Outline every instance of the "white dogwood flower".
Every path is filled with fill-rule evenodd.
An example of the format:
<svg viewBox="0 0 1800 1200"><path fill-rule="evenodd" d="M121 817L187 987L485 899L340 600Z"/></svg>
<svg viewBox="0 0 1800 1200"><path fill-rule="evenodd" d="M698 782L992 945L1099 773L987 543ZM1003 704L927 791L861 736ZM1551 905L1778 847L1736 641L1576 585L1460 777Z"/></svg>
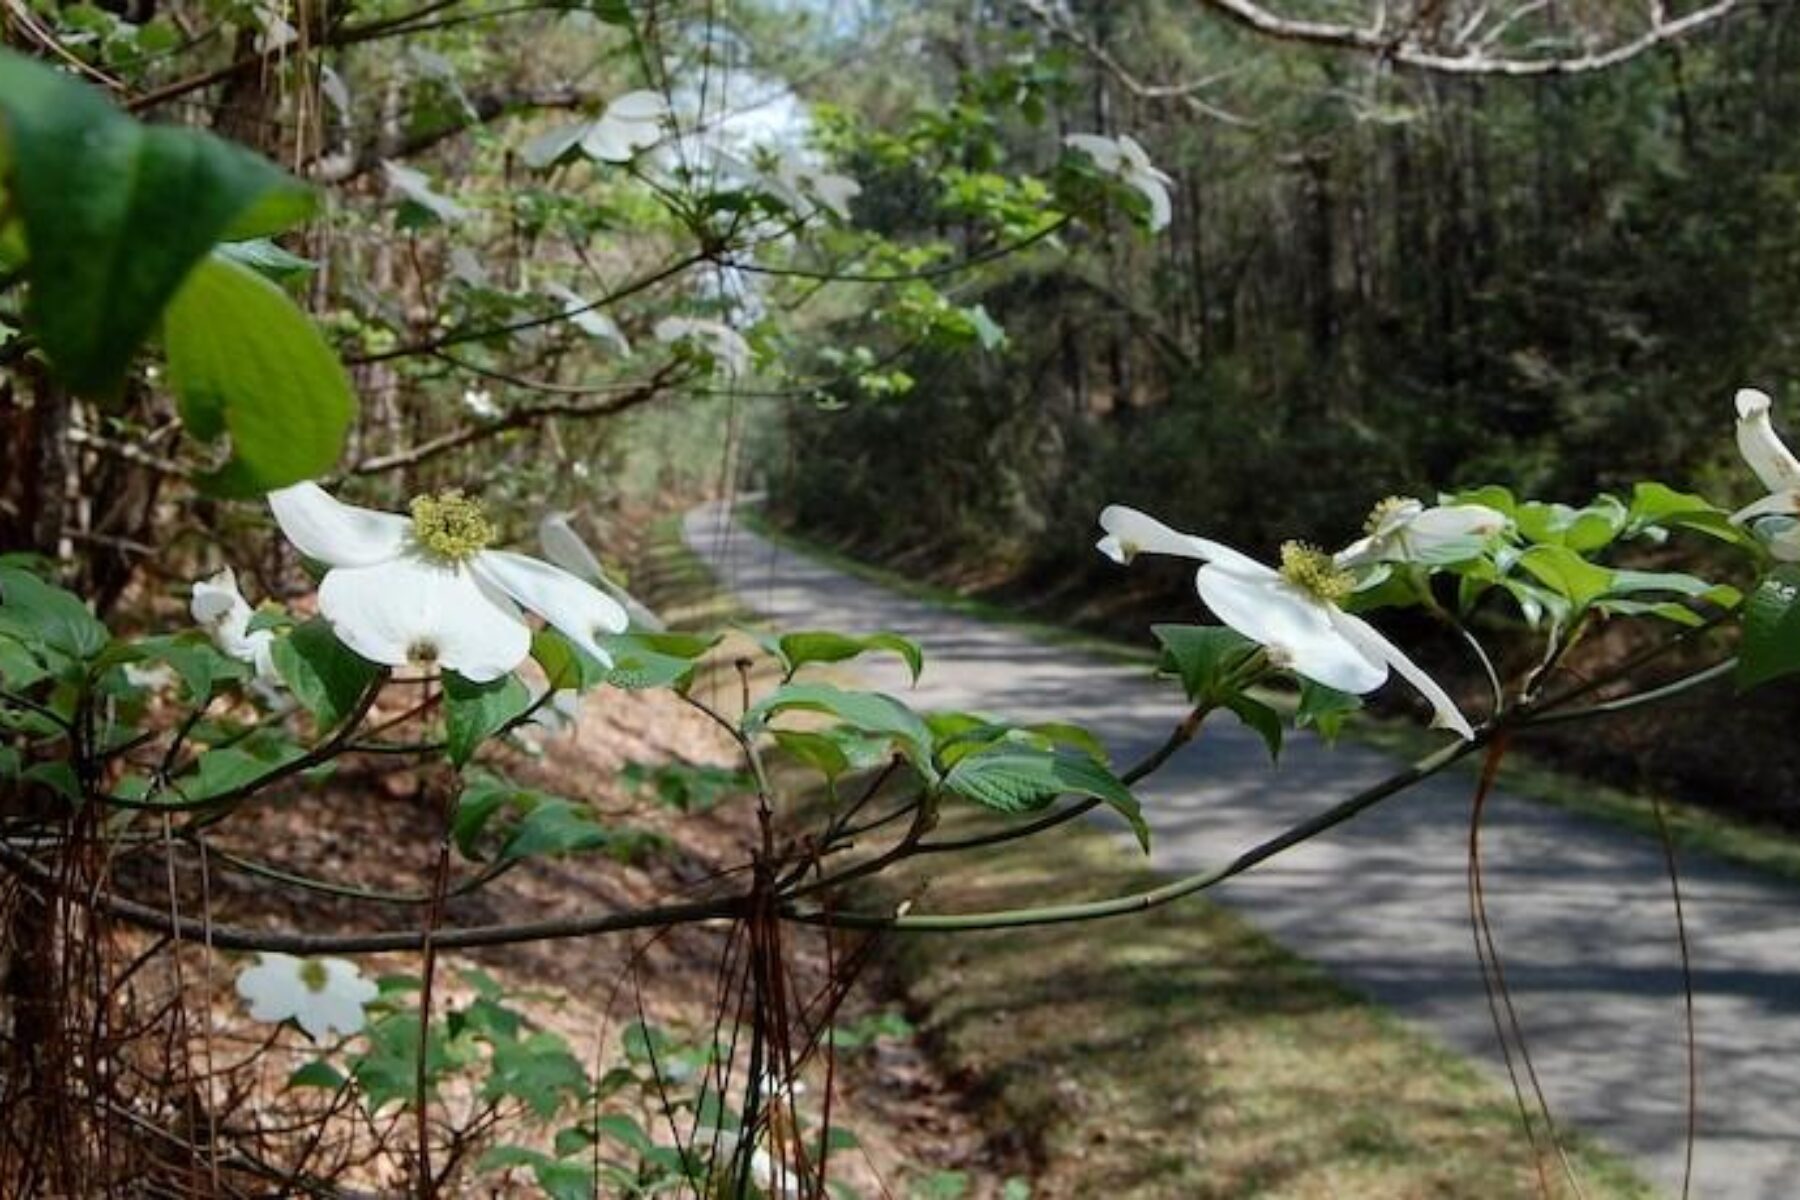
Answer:
<svg viewBox="0 0 1800 1200"><path fill-rule="evenodd" d="M609 667L612 660L596 638L625 631L627 613L607 595L563 570L527 556L488 548L497 534L477 503L454 490L417 498L411 503L411 518L342 504L313 483L301 483L269 493L268 502L284 534L302 553L329 568L319 588L319 610L341 641L362 657L387 666L436 665L476 682L489 682L514 670L529 653L531 634L519 606L537 613L578 647Z"/></svg>
<svg viewBox="0 0 1800 1200"><path fill-rule="evenodd" d="M212 577L196 581L191 588L190 611L193 618L209 635L218 649L228 657L252 666L259 681L272 684L280 679L273 661L273 633L268 630L250 631L248 627L254 612L241 594L233 569L226 567Z"/></svg>
<svg viewBox="0 0 1800 1200"><path fill-rule="evenodd" d="M539 543L545 557L552 563L605 591L625 609L631 627L654 632L666 630L666 624L652 611L607 577L597 557L572 526L566 514L552 513L541 519L538 528Z"/></svg>
<svg viewBox="0 0 1800 1200"><path fill-rule="evenodd" d="M588 125L580 143L582 152L596 160L615 163L629 162L639 150L654 145L662 139L665 127L672 117L670 106L664 96L654 91L638 90L621 95L610 102L600 118Z"/></svg>
<svg viewBox="0 0 1800 1200"><path fill-rule="evenodd" d="M800 218L810 215L813 206L807 202L808 196L831 212L840 220L848 222L851 216L849 203L864 190L859 182L848 176L819 169L813 166L796 149L783 152L777 163L773 190Z"/></svg>
<svg viewBox="0 0 1800 1200"><path fill-rule="evenodd" d="M1143 147L1127 133L1114 138L1093 134L1072 134L1065 137L1065 144L1088 155L1102 172L1113 176L1145 197L1150 206L1150 230L1157 233L1170 224L1172 207L1168 189L1173 182L1170 176L1153 165Z"/></svg>
<svg viewBox="0 0 1800 1200"><path fill-rule="evenodd" d="M1097 547L1115 561L1126 565L1139 553L1163 554L1200 560L1195 584L1200 597L1223 623L1264 647L1271 664L1340 691L1362 695L1380 687L1394 670L1425 697L1435 712L1433 723L1472 739L1473 730L1449 696L1410 659L1367 622L1339 607L1354 592L1355 580L1323 552L1294 541L1284 544L1280 569L1271 568L1227 546L1175 530L1134 509L1115 505L1104 510L1099 521L1106 532Z"/></svg>
<svg viewBox="0 0 1800 1200"><path fill-rule="evenodd" d="M1506 530L1508 520L1498 511L1479 504L1429 505L1410 497L1390 497L1378 503L1365 523L1365 535L1333 556L1338 567L1349 568L1385 562L1398 562L1431 564L1464 561L1479 554L1490 540Z"/></svg>
<svg viewBox="0 0 1800 1200"><path fill-rule="evenodd" d="M1738 415L1736 434L1741 455L1770 494L1734 513L1731 520L1740 524L1762 517L1800 517L1800 463L1773 429L1771 419L1772 400L1766 393L1753 389L1741 389L1734 398ZM1783 526L1771 532L1758 530L1773 556L1783 561L1800 561L1800 523L1769 522L1770 526Z"/></svg>
<svg viewBox="0 0 1800 1200"><path fill-rule="evenodd" d="M735 1157L743 1139L741 1133L712 1126L701 1126L695 1129L690 1147L693 1154L710 1163L714 1171L724 1171ZM760 1192L785 1197L799 1195L799 1184L787 1170L777 1171L775 1161L765 1148L758 1147L752 1150L749 1164L751 1181Z"/></svg>
<svg viewBox="0 0 1800 1200"><path fill-rule="evenodd" d="M463 392L462 401L466 410L477 419L485 422L498 420L503 414L502 410L494 401L490 392L480 388L469 388Z"/></svg>
<svg viewBox="0 0 1800 1200"><path fill-rule="evenodd" d="M276 1022L292 1019L313 1039L323 1039L334 1031L347 1035L360 1031L365 1023L364 1006L379 993L375 983L364 978L356 965L342 958L303 959L280 953L262 952L257 962L238 975L234 989L249 1003L250 1016L259 1021Z"/></svg>
<svg viewBox="0 0 1800 1200"><path fill-rule="evenodd" d="M735 378L748 372L753 354L750 345L739 332L723 322L706 318L666 317L657 322L653 330L655 337L666 344L692 339L705 345L718 369Z"/></svg>

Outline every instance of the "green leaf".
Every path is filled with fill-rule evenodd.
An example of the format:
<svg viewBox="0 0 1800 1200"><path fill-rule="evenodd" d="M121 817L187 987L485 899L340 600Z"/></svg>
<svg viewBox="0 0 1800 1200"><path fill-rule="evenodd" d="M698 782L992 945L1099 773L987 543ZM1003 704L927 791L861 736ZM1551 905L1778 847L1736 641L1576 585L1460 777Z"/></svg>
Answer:
<svg viewBox="0 0 1800 1200"><path fill-rule="evenodd" d="M515 675L508 675L487 683L475 683L447 670L441 677L445 700L447 755L459 768L470 761L482 743L527 710L532 702L529 690Z"/></svg>
<svg viewBox="0 0 1800 1200"><path fill-rule="evenodd" d="M1154 625L1151 630L1164 647L1160 670L1180 678L1190 700L1198 705L1223 703L1240 689L1229 685L1231 678L1258 648L1255 642L1231 629L1220 626Z"/></svg>
<svg viewBox="0 0 1800 1200"><path fill-rule="evenodd" d="M823 733L807 731L777 730L771 734L780 749L802 763L818 771L830 782L851 771L851 761L838 740Z"/></svg>
<svg viewBox="0 0 1800 1200"><path fill-rule="evenodd" d="M255 781L270 771L275 764L240 749L229 747L210 751L200 756L191 772L174 780L171 785L182 802L197 802L231 792Z"/></svg>
<svg viewBox="0 0 1800 1200"><path fill-rule="evenodd" d="M232 460L202 482L212 491L233 496L251 495L322 475L335 464L357 406L341 364L311 320L276 285L242 264L214 255L194 269L168 306L164 327L170 381L189 432L208 442L227 432L231 435Z"/></svg>
<svg viewBox="0 0 1800 1200"><path fill-rule="evenodd" d="M294 254L267 238L223 243L214 248L214 256L245 266L278 283L294 282L315 272L319 266L317 262Z"/></svg>
<svg viewBox="0 0 1800 1200"><path fill-rule="evenodd" d="M1614 572L1591 563L1573 550L1561 545L1538 545L1521 554L1517 564L1555 593L1567 600L1576 611L1581 610L1610 591L1614 584Z"/></svg>
<svg viewBox="0 0 1800 1200"><path fill-rule="evenodd" d="M1137 801L1128 788L1101 763L1084 754L1067 750L1040 750L1002 742L994 747L962 758L943 778L944 789L1001 812L1015 814L1040 810L1062 795L1085 796L1103 801L1125 818L1147 853L1150 834Z"/></svg>
<svg viewBox="0 0 1800 1200"><path fill-rule="evenodd" d="M92 659L105 649L111 639L107 627L91 614L81 600L71 593L47 583L26 571L12 567L0 567L0 629L28 646L36 642L78 660Z"/></svg>
<svg viewBox="0 0 1800 1200"><path fill-rule="evenodd" d="M1739 661L1736 677L1739 688L1746 690L1800 670L1800 566L1784 563L1770 572L1749 596L1743 611L1743 631L1738 653Z"/></svg>
<svg viewBox="0 0 1800 1200"><path fill-rule="evenodd" d="M318 1088L332 1090L340 1088L345 1083L345 1076L330 1064L322 1060L315 1060L302 1065L290 1074L286 1084L287 1088Z"/></svg>
<svg viewBox="0 0 1800 1200"><path fill-rule="evenodd" d="M746 732L757 733L776 715L791 710L813 711L827 714L860 731L888 738L928 778L936 778L930 756L931 732L919 715L897 699L882 693L845 691L822 684L790 684L779 689L753 706L742 718L741 725Z"/></svg>
<svg viewBox="0 0 1800 1200"><path fill-rule="evenodd" d="M855 636L829 631L804 631L782 635L776 642L777 651L791 674L809 663L834 663L848 660L872 651L888 651L901 657L908 667L912 681L916 683L923 669L923 653L917 644L898 634L886 632Z"/></svg>
<svg viewBox="0 0 1800 1200"><path fill-rule="evenodd" d="M1580 510L1566 505L1531 502L1518 506L1513 516L1521 533L1531 541L1543 544L1563 546L1578 553L1592 552L1609 544L1627 527L1628 515L1625 506L1613 496L1604 495Z"/></svg>
<svg viewBox="0 0 1800 1200"><path fill-rule="evenodd" d="M492 1039L488 1078L480 1089L483 1099L496 1100L509 1097L521 1101L540 1119L552 1118L567 1100L578 1099L585 1089L587 1078L583 1066L571 1053L565 1040L554 1033L540 1031L521 1039Z"/></svg>
<svg viewBox="0 0 1800 1200"><path fill-rule="evenodd" d="M1294 720L1295 728L1313 727L1328 742L1336 740L1349 716L1362 708L1361 697L1303 679L1301 683L1300 699Z"/></svg>
<svg viewBox="0 0 1800 1200"><path fill-rule="evenodd" d="M43 348L63 378L79 392L110 392L189 270L217 241L269 234L305 218L313 206L311 190L248 151L200 131L170 125L144 126L117 110L93 89L58 71L16 54L0 51L0 113L11 200L22 219L28 248L29 313Z"/></svg>
<svg viewBox="0 0 1800 1200"><path fill-rule="evenodd" d="M603 672L603 680L612 686L627 690L650 690L667 687L682 692L690 682L696 665L693 657L665 652L658 644L668 645L667 635L640 633L601 635L595 641L613 657L614 665Z"/></svg>
<svg viewBox="0 0 1800 1200"><path fill-rule="evenodd" d="M191 631L177 635L144 638L135 647L146 659L166 663L181 679L189 702L202 705L211 698L220 683L241 681L249 676L249 666L222 654L205 634Z"/></svg>
<svg viewBox="0 0 1800 1200"><path fill-rule="evenodd" d="M364 660L341 643L324 620L316 618L297 627L286 637L277 637L272 646L272 657L278 673L303 707L310 712L322 727L337 727L348 718L380 676L380 668Z"/></svg>
<svg viewBox="0 0 1800 1200"><path fill-rule="evenodd" d="M607 847L615 838L612 831L598 824L587 810L561 798L547 798L535 803L500 850L499 859L503 861L535 856L554 856Z"/></svg>
<svg viewBox="0 0 1800 1200"><path fill-rule="evenodd" d="M1278 760L1282 745L1283 731L1280 715L1270 706L1241 693L1224 700L1224 706L1236 715L1263 739L1273 761Z"/></svg>

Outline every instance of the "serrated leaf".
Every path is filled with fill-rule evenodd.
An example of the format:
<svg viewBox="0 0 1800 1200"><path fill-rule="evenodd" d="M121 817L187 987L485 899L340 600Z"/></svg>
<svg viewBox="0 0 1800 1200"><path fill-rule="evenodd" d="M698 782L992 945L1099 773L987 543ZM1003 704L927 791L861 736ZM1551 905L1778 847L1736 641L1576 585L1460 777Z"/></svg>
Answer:
<svg viewBox="0 0 1800 1200"><path fill-rule="evenodd" d="M1004 743L960 759L944 777L942 788L1000 812L1015 814L1041 810L1061 795L1087 796L1105 803L1124 817L1147 853L1149 848L1149 832L1138 803L1127 787L1103 765L1085 754L1066 750L1044 751Z"/></svg>
<svg viewBox="0 0 1800 1200"><path fill-rule="evenodd" d="M937 775L931 763L932 734L923 719L900 701L883 693L845 691L823 684L790 684L776 690L745 713L740 724L746 732L760 732L770 719L784 712L797 710L824 713L864 733L886 737L929 779Z"/></svg>
<svg viewBox="0 0 1800 1200"><path fill-rule="evenodd" d="M1313 727L1325 741L1336 741L1347 718L1363 707L1360 696L1333 689L1303 678L1301 682L1300 698L1294 721L1296 728Z"/></svg>
<svg viewBox="0 0 1800 1200"><path fill-rule="evenodd" d="M1280 716L1273 708L1247 695L1240 693L1225 700L1223 705L1236 715L1264 741L1272 761L1278 761L1282 745L1283 730Z"/></svg>
<svg viewBox="0 0 1800 1200"><path fill-rule="evenodd" d="M272 646L272 658L280 676L297 699L323 727L337 727L349 716L380 675L380 669L344 646L323 619L316 618L296 627L287 637L277 637Z"/></svg>
<svg viewBox="0 0 1800 1200"><path fill-rule="evenodd" d="M78 392L110 392L191 267L218 241L267 235L304 219L313 204L310 190L255 154L204 132L172 125L146 126L126 116L84 83L15 53L0 51L0 109L12 203L23 222L28 249L29 315L41 343L61 376Z"/></svg>
<svg viewBox="0 0 1800 1200"><path fill-rule="evenodd" d="M169 304L163 325L170 381L189 432L205 441L230 433L232 458L225 466L202 481L209 490L232 497L253 495L324 474L335 464L357 407L344 369L312 321L276 285L240 263L214 255L193 270Z"/></svg>
<svg viewBox="0 0 1800 1200"><path fill-rule="evenodd" d="M1164 648L1161 670L1179 678L1190 700L1196 704L1221 704L1238 690L1229 684L1234 674L1258 648L1255 642L1231 629L1220 626L1154 625L1152 631Z"/></svg>

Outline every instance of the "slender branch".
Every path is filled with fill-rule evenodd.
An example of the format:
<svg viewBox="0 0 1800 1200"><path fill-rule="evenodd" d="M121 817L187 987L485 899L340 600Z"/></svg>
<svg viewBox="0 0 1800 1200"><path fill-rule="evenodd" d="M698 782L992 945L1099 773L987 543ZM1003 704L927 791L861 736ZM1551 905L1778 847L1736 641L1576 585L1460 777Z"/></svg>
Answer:
<svg viewBox="0 0 1800 1200"><path fill-rule="evenodd" d="M347 473L353 475L370 475L410 467L511 430L529 426L541 421L558 417L585 419L614 416L652 400L680 382L677 377L684 364L672 361L658 370L650 379L630 390L601 402L551 401L514 408L499 419L479 425L467 426L406 449L366 459L352 465Z"/></svg>
<svg viewBox="0 0 1800 1200"><path fill-rule="evenodd" d="M692 267L710 260L707 252L697 251L685 255L644 276L638 278L599 298L580 306L571 306L548 315L474 329L453 331L382 351L358 355L346 355L342 360L348 365L369 365L412 356L428 355L457 346L501 336L545 327L569 320L584 313L604 308L670 279Z"/></svg>
<svg viewBox="0 0 1800 1200"><path fill-rule="evenodd" d="M1014 928L1085 921L1144 912L1211 888L1249 870L1280 853L1340 825L1388 797L1444 769L1484 746L1495 731L1479 730L1474 740L1456 742L1369 788L1276 835L1221 866L1185 876L1153 889L1107 900L982 913L935 915L898 915L797 909L784 905L781 915L799 923L818 926L893 930L899 932L957 932L969 930Z"/></svg>
<svg viewBox="0 0 1800 1200"><path fill-rule="evenodd" d="M330 954L360 954L422 950L424 941L421 929L411 928L347 934L312 934L282 929L261 929L172 916L168 911L111 894L72 896L71 901L148 930L178 939L226 950L283 952L299 956ZM432 940L441 949L515 944L737 918L746 912L746 897L734 895L710 900L520 923L439 928ZM0 841L0 864L42 886L56 886L56 872L7 843Z"/></svg>
<svg viewBox="0 0 1800 1200"><path fill-rule="evenodd" d="M1719 0L1678 19L1655 22L1646 32L1610 49L1563 57L1505 58L1488 56L1484 43L1462 47L1462 53L1445 53L1392 37L1379 25L1364 27L1281 16L1255 0L1195 0L1198 5L1254 33L1275 40L1367 53L1399 66L1443 74L1471 76L1537 77L1591 73L1615 67L1662 45L1686 38L1749 8L1738 0Z"/></svg>

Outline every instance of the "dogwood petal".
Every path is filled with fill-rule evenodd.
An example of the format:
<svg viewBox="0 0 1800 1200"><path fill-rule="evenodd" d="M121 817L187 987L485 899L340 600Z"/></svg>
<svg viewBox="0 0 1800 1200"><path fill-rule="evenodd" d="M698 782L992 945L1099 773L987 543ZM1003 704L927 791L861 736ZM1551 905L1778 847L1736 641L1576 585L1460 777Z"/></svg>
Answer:
<svg viewBox="0 0 1800 1200"><path fill-rule="evenodd" d="M340 639L360 656L392 668L429 660L476 683L492 681L514 670L529 653L530 631L513 603L464 569L408 556L369 566L336 569L328 573L319 589L319 608Z"/></svg>
<svg viewBox="0 0 1800 1200"><path fill-rule="evenodd" d="M605 111L605 116L631 122L656 123L671 116L670 104L661 93L641 88L621 95L609 103Z"/></svg>
<svg viewBox="0 0 1800 1200"><path fill-rule="evenodd" d="M1743 523L1760 517L1778 515L1800 515L1800 491L1784 490L1776 492L1733 513L1730 519L1733 523ZM196 605L198 605L198 585L196 585Z"/></svg>
<svg viewBox="0 0 1800 1200"><path fill-rule="evenodd" d="M608 578L593 552L574 530L564 515L553 512L541 519L538 530L540 546L549 562L604 591L624 608L631 626L652 631L660 631L667 628L661 618Z"/></svg>
<svg viewBox="0 0 1800 1200"><path fill-rule="evenodd" d="M847 221L851 219L850 202L863 191L862 185L854 179L840 174L824 173L810 177L811 190L821 204L841 220Z"/></svg>
<svg viewBox="0 0 1800 1200"><path fill-rule="evenodd" d="M579 144L583 153L593 159L606 162L621 163L630 161L635 155L634 125L608 118L595 121L589 128Z"/></svg>
<svg viewBox="0 0 1800 1200"><path fill-rule="evenodd" d="M412 522L395 514L365 509L339 502L316 484L304 482L270 492L267 497L272 513L285 536L302 554L332 567L361 567L393 559L405 550Z"/></svg>
<svg viewBox="0 0 1800 1200"><path fill-rule="evenodd" d="M1472 740L1474 735L1471 726L1450 697L1435 681L1383 635L1360 617L1331 608L1329 614L1333 625L1351 644L1370 658L1387 664L1426 698L1435 712L1432 725L1449 729L1465 740Z"/></svg>
<svg viewBox="0 0 1800 1200"><path fill-rule="evenodd" d="M1210 563L1198 570L1195 584L1202 600L1223 623L1269 650L1272 661L1326 686L1357 695L1375 690L1387 679L1386 661L1370 658L1338 631L1330 617L1335 610L1263 568L1267 575L1250 577Z"/></svg>
<svg viewBox="0 0 1800 1200"><path fill-rule="evenodd" d="M1178 531L1138 510L1122 505L1110 505L1100 513L1100 524L1107 534L1096 544L1099 550L1114 561L1127 566L1138 553L1163 554L1215 562L1247 577L1276 577L1276 572L1228 546Z"/></svg>
<svg viewBox="0 0 1800 1200"><path fill-rule="evenodd" d="M1064 137L1064 142L1067 146L1087 154L1103 172L1117 173L1123 165L1123 153L1120 145L1111 138L1092 134L1071 134Z"/></svg>
<svg viewBox="0 0 1800 1200"><path fill-rule="evenodd" d="M271 952L262 952L256 963L239 974L235 982L235 991L249 1003L250 1016L257 1021L274 1022L284 1020L293 1014L299 988L300 959L289 955Z"/></svg>
<svg viewBox="0 0 1800 1200"><path fill-rule="evenodd" d="M618 603L598 589L562 569L522 555L492 550L481 553L471 562L471 569L493 586L543 618L576 645L608 667L612 665L611 656L597 644L597 635L624 633L630 623L626 612Z"/></svg>
<svg viewBox="0 0 1800 1200"><path fill-rule="evenodd" d="M1159 232L1168 226L1172 218L1172 205L1166 186L1151 174L1146 172L1133 174L1127 177L1127 182L1146 198L1150 205L1150 228L1152 232Z"/></svg>
<svg viewBox="0 0 1800 1200"><path fill-rule="evenodd" d="M1764 544L1775 559L1784 562L1800 562L1800 523L1794 523L1785 528L1763 537Z"/></svg>
<svg viewBox="0 0 1800 1200"><path fill-rule="evenodd" d="M233 568L227 567L208 578L196 581L191 588L190 612L196 624L213 629L240 628L247 624L251 616L251 609L240 593Z"/></svg>
<svg viewBox="0 0 1800 1200"><path fill-rule="evenodd" d="M1738 416L1736 433L1738 446L1745 461L1769 491L1778 492L1800 487L1800 464L1773 430L1770 413L1773 402L1767 394L1754 389L1741 389L1735 399Z"/></svg>

